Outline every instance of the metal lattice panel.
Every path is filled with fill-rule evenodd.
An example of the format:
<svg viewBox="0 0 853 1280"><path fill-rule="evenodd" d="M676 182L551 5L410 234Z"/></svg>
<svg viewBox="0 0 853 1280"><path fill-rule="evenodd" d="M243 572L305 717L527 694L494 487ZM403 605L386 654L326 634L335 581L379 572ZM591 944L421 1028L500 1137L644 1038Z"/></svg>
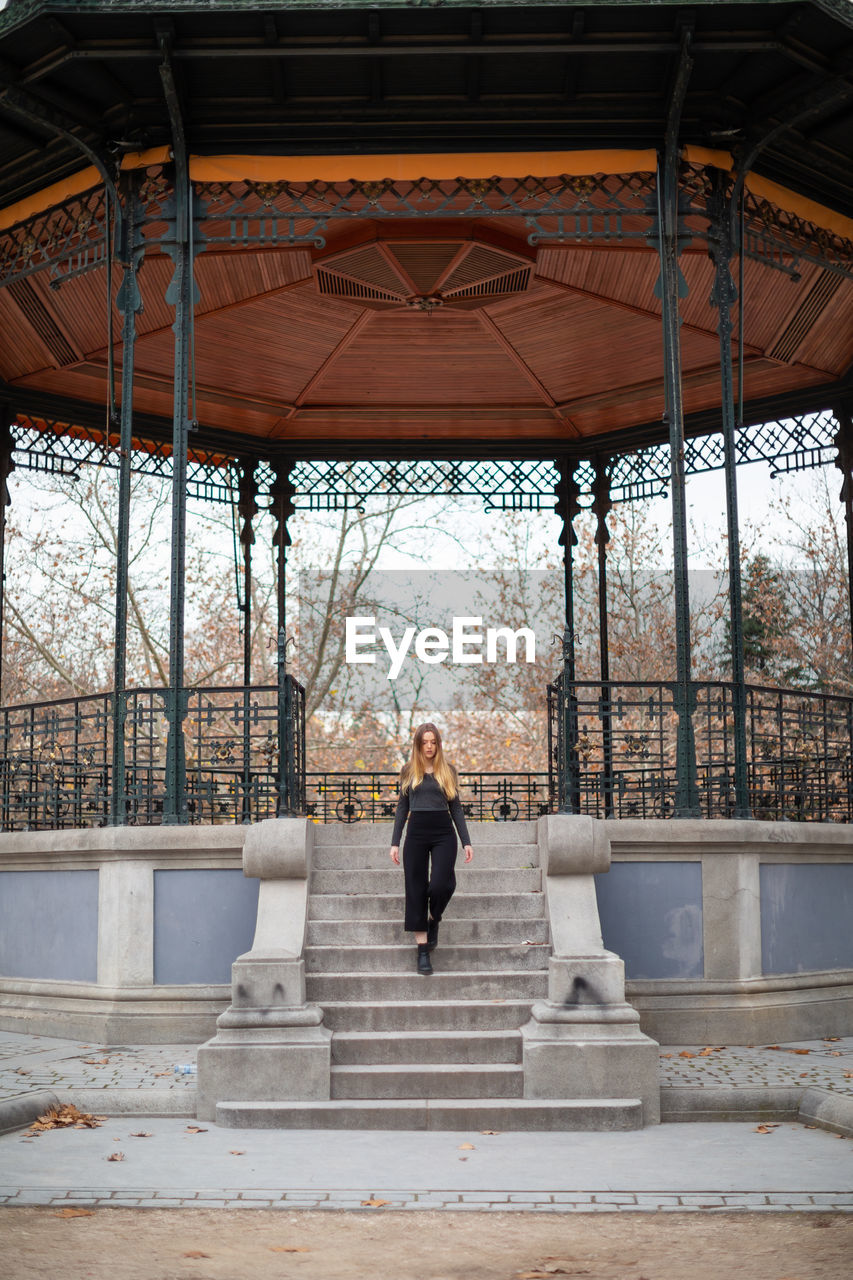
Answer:
<svg viewBox="0 0 853 1280"><path fill-rule="evenodd" d="M298 496L296 506L312 510L330 510L360 506L369 496L396 495L478 497L484 500L487 509L537 510L553 506L558 473L552 460L517 461L485 460L473 461L446 460L420 461L363 459L354 461L298 461L290 475Z"/></svg>
<svg viewBox="0 0 853 1280"><path fill-rule="evenodd" d="M75 426L73 434L68 434L68 424L42 419L37 422L26 415L19 415L12 429L15 465L23 469L59 475L77 475L83 466L90 465L118 470L119 448L117 435L106 442L101 433ZM193 450L188 459L187 493L193 498L227 503L236 502L236 463L211 452ZM171 447L159 442L137 441L132 456L132 469L137 473L165 480L172 479Z"/></svg>
<svg viewBox="0 0 853 1280"><path fill-rule="evenodd" d="M52 280L55 284L104 264L107 244L105 199L103 187L99 186L65 201L27 220L14 225L0 234L0 287L4 287L43 269L49 269Z"/></svg>

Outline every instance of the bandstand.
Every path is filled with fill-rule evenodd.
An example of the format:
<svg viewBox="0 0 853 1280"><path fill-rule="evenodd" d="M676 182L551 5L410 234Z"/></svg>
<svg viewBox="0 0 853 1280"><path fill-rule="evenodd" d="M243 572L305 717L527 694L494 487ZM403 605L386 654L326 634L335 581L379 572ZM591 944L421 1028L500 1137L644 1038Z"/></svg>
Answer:
<svg viewBox="0 0 853 1280"><path fill-rule="evenodd" d="M781 3L515 5L294 3L13 0L0 15L0 470L114 468L120 508L113 689L93 696L3 710L0 824L13 843L66 829L68 850L92 827L96 847L154 849L203 849L202 835L165 828L247 826L268 818L387 819L392 778L325 780L321 791L306 776L303 692L288 670L287 521L296 509L331 510L380 494L480 495L493 511L556 509L564 522L565 612L561 667L548 691L549 776L463 780L472 818L542 819L554 884L607 871L621 820L641 864L666 818L700 861L700 820L725 819L712 838L744 843L735 880L716 883L718 934L705 936L706 980L754 981L755 930L724 919L719 903L758 884L758 828L811 823L825 862L845 869L853 811L853 696L753 686L745 682L736 467L763 460L778 472L836 466L846 522L853 655L853 13L845 0ZM228 501L238 489L245 582L252 580L253 520L263 505L276 515L278 685L252 688L249 649L241 688L191 689L184 682L186 496ZM607 517L614 503L667 492L673 503L676 663L668 681L623 682L607 645ZM126 662L129 503L133 470L172 478L169 687L128 688ZM725 473L730 595L731 679L713 684L692 678L685 476L714 469ZM596 683L576 680L572 524L585 505L598 517L601 671ZM250 833L268 941L272 885L303 883L311 850L289 848L284 866ZM687 1019L735 1040L766 992L742 995L743 1018L696 1014L706 996L697 986ZM103 945L104 969L118 989L134 972L117 925ZM828 1029L848 1015L850 958L806 966L838 971ZM213 867L236 866L245 833L212 833ZM542 1013L532 1052L549 1057L561 1019ZM593 824L570 850L548 825L561 817ZM185 1025L199 1036L222 1005L222 990L200 1005ZM649 1031L662 1034L667 993L648 991ZM318 1022L299 1050L322 1057ZM232 1007L225 1017L238 1032L252 1023ZM541 1068L537 1096L548 1097L552 1067ZM612 966L603 984L622 1009Z"/></svg>

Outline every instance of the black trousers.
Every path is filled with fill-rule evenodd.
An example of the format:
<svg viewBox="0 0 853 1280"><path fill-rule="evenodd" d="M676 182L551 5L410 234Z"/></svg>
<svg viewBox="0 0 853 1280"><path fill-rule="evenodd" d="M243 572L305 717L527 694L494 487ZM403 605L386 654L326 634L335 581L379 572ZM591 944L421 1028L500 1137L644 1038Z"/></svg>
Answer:
<svg viewBox="0 0 853 1280"><path fill-rule="evenodd" d="M457 835L449 813L415 812L409 815L405 840L402 852L405 884L405 931L426 932L429 918L439 921L456 888L455 867L457 852Z"/></svg>

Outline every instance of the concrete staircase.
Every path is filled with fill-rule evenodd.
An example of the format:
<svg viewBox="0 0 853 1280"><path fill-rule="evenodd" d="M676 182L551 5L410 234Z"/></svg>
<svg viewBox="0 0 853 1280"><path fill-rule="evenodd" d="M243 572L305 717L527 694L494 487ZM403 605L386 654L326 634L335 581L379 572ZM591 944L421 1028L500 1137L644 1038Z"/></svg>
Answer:
<svg viewBox="0 0 853 1280"><path fill-rule="evenodd" d="M532 1004L547 997L550 945L535 822L473 825L474 863L457 865L458 888L442 923L431 978L416 974L414 941L402 929L403 871L389 862L389 824L319 825L315 829L305 954L307 1000L323 1008L325 1026L332 1031L331 1102L219 1102L218 1122L233 1126L469 1129L474 1127L528 1129L636 1128L643 1122L639 1099L551 1100L524 1097L521 1026L528 1021Z"/></svg>

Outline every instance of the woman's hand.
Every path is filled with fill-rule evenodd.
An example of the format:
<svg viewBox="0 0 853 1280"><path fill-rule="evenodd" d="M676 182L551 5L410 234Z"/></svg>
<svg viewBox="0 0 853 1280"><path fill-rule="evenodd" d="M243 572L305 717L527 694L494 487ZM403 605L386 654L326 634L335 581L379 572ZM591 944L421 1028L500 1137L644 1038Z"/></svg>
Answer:
<svg viewBox="0 0 853 1280"><path fill-rule="evenodd" d="M464 846L465 860L466 863L470 863L473 858L473 848L469 845Z"/></svg>
<svg viewBox="0 0 853 1280"><path fill-rule="evenodd" d="M390 858L396 865L400 866L399 850L399 846L392 846L390 850Z"/></svg>

